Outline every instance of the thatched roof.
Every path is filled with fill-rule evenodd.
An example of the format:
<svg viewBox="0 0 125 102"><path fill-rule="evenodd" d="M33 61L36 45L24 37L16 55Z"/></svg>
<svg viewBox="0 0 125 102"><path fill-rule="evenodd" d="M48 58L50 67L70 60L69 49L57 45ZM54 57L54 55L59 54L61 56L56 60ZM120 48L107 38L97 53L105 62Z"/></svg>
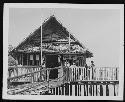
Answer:
<svg viewBox="0 0 125 102"><path fill-rule="evenodd" d="M70 34L66 28L61 25L63 24L59 23L59 21L54 17L56 16L50 16L48 20L44 21L44 23L42 25L42 50L45 54L46 52L49 53L53 53L51 52L58 53L67 53L69 52L68 48L69 50L69 43L68 45L69 37L69 33L70 35L70 44L71 42L70 51L72 53L84 53L85 55L86 51L88 53L88 57L92 57L92 53L86 49L86 47L81 43L71 34ZM41 48L41 27L38 28L32 33L23 41L11 52L39 52Z"/></svg>

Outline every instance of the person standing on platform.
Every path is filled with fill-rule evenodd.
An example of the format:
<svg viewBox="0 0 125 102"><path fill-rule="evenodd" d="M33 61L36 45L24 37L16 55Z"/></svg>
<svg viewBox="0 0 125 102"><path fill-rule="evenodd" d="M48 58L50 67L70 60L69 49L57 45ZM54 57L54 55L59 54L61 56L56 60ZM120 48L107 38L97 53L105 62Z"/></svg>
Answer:
<svg viewBox="0 0 125 102"><path fill-rule="evenodd" d="M92 73L92 81L94 79L95 75L95 66L94 61L91 61L91 65L90 66Z"/></svg>
<svg viewBox="0 0 125 102"><path fill-rule="evenodd" d="M70 72L70 78L73 82L76 78L76 75L74 75L78 73L75 73L75 70L77 67L75 63L75 61L73 61L73 62L69 68L71 69Z"/></svg>
<svg viewBox="0 0 125 102"><path fill-rule="evenodd" d="M89 65L85 64L85 80L89 79L88 78L88 66Z"/></svg>
<svg viewBox="0 0 125 102"><path fill-rule="evenodd" d="M66 60L64 63L64 70L65 80L68 81L69 81L69 69L70 63Z"/></svg>

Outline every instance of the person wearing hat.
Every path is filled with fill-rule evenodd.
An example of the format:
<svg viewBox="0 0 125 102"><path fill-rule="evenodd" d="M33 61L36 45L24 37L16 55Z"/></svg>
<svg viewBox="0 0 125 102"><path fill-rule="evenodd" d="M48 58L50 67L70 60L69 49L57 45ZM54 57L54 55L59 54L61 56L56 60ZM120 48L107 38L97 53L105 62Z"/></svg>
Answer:
<svg viewBox="0 0 125 102"><path fill-rule="evenodd" d="M94 61L91 61L91 67L92 67L96 66L94 65Z"/></svg>
<svg viewBox="0 0 125 102"><path fill-rule="evenodd" d="M95 66L94 61L91 61L91 66L90 66L92 73L92 81L94 79L95 75L94 76L95 72Z"/></svg>

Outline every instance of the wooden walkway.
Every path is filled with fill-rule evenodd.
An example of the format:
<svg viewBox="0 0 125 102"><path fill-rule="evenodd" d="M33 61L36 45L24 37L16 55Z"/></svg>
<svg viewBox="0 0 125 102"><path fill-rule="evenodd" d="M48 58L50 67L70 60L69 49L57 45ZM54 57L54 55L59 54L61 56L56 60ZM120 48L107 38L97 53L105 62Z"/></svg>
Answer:
<svg viewBox="0 0 125 102"><path fill-rule="evenodd" d="M118 88L119 84L118 77L118 72L117 74L118 69L116 68L108 69L108 71L107 72L106 68L101 68L96 70L96 74L92 75L92 71L89 71L89 78L86 69L82 67L72 69L68 68L53 68L61 71L58 72L60 72L57 79L51 80L46 76L49 76L49 71L54 69L41 69L37 67L32 67L32 70L28 71L29 69L29 67L26 68L25 71L23 69L26 67L21 67L23 68L19 68L25 72L20 74L19 73L14 75L17 75L8 78L8 83L16 82L20 82L21 80L25 82L29 82L29 83L21 85L18 85L12 88L9 87L8 92L8 94L15 95L55 95L59 95L78 96L117 96L118 94ZM12 68L12 67L8 70L10 71L10 69L14 72L19 72L16 68ZM42 78L42 80L37 80L40 78ZM37 68L37 70L33 70L36 68ZM11 76L10 72L9 74L9 76Z"/></svg>
<svg viewBox="0 0 125 102"><path fill-rule="evenodd" d="M63 84L67 83L66 79L64 82L63 78L64 80L64 76L61 77L53 80L50 80L41 82L37 82L21 85L19 85L13 88L8 89L8 94L13 94L11 95L20 94L24 94L22 95L29 94L36 94L34 95L40 94L38 95L42 94L47 91L51 88L54 88L62 85Z"/></svg>

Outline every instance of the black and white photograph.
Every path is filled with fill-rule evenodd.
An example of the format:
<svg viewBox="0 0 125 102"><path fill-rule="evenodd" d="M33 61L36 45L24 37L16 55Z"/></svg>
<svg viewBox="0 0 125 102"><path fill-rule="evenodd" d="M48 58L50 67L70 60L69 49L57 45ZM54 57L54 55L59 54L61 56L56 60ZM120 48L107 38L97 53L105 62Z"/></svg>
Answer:
<svg viewBox="0 0 125 102"><path fill-rule="evenodd" d="M29 4L17 3L7 4L7 2L4 6L3 27L3 43L4 47L3 52L3 98L6 99L20 99L41 100L46 99L48 100L53 99L66 100L64 99L95 100L123 100L124 86L123 82L124 80L124 41L124 23L124 5L120 4L91 4L93 5L85 4L74 4L44 3L38 3L40 4L35 3Z"/></svg>

